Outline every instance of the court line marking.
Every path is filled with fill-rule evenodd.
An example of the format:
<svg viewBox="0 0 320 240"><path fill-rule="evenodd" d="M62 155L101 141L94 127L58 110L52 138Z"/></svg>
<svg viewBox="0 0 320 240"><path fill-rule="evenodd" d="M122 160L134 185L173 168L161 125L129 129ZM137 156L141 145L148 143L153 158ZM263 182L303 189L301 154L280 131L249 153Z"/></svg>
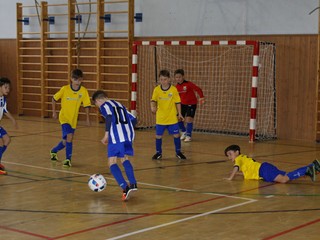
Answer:
<svg viewBox="0 0 320 240"><path fill-rule="evenodd" d="M115 237L110 239L119 239L124 237L129 236L159 228L178 223L190 220L196 218L204 216L232 208L240 206L258 201L258 200L247 198L240 197L214 193L203 193L199 192L202 194L213 195L224 198L224 197L229 198L233 198L245 200L248 202L233 205L218 209L200 214L182 219L152 227L140 230L126 234ZM7 162L10 164L21 166L38 169L52 171L65 173L83 176L90 176L90 174L81 173L68 170L62 170L44 167L13 162ZM196 192L195 190L185 189L179 188L148 183L138 182L140 184L148 186L152 186L175 190L177 191ZM109 224L98 227L85 230L81 230L73 233L65 234L61 236L54 237L51 239L59 239L59 238L77 234L82 232L86 232L91 230L95 230L99 228L115 224L113 223ZM158 213L151 213L153 214L148 214L144 216L139 216L138 218L155 215ZM107 179L115 181L115 179L107 177ZM130 220L137 219L134 218ZM120 221L120 223L124 221Z"/></svg>
<svg viewBox="0 0 320 240"><path fill-rule="evenodd" d="M192 192L210 195L220 196L232 198L247 200L249 201L253 199L249 198L235 196L223 194L214 193L206 192L197 192L196 190L190 189L179 188L161 185L154 184L142 182L139 182L137 183L143 185L148 186L157 187L161 188L187 192ZM23 164L24 163L9 162L3 161L4 163L9 164L38 169L52 171L56 172L67 173L75 175L84 176L91 176L91 174L81 173L73 171L67 170L62 170L51 168L37 166L33 165ZM116 180L112 177L104 177L107 179L116 182Z"/></svg>
<svg viewBox="0 0 320 240"><path fill-rule="evenodd" d="M286 234L297 230L311 225L316 223L320 222L320 219L315 219L317 220L314 220L310 222L304 223L306 224L299 225L290 229L288 229L286 230L273 235L262 239L263 240L268 240L276 238Z"/></svg>
<svg viewBox="0 0 320 240"><path fill-rule="evenodd" d="M142 233L156 229L179 223L191 220L197 218L201 217L222 211L237 207L252 203L258 201L254 199L251 199L253 200L243 203L241 203L218 209L189 217L174 221L166 223L151 227L142 229L137 231L132 232L114 237L110 238L107 238L107 240L114 240L123 238Z"/></svg>

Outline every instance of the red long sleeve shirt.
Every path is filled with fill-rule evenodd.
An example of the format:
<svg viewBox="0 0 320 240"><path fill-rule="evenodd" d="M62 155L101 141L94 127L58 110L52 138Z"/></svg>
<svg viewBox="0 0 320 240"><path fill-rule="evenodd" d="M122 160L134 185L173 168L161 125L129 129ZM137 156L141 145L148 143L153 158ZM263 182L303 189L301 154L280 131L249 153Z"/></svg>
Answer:
<svg viewBox="0 0 320 240"><path fill-rule="evenodd" d="M179 82L176 86L177 89L179 93L181 100L181 104L188 105L192 105L197 104L197 98L196 93L198 94L200 98L202 98L204 97L202 89L195 84L189 81L184 80L180 85Z"/></svg>

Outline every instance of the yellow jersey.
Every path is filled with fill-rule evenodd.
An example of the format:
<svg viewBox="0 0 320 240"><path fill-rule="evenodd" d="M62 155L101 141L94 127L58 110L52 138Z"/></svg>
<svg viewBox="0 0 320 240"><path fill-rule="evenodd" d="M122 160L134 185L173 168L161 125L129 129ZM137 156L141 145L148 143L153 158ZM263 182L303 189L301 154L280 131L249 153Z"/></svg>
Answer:
<svg viewBox="0 0 320 240"><path fill-rule="evenodd" d="M153 92L151 101L153 101L157 103L156 121L156 124L163 125L169 125L174 124L178 122L178 120L177 113L178 115L176 104L181 102L179 94L176 87L171 85L167 90L163 90L159 84L154 90Z"/></svg>
<svg viewBox="0 0 320 240"><path fill-rule="evenodd" d="M61 88L53 97L54 100L57 101L61 98L61 107L59 115L59 120L61 124L63 124L67 123L71 125L71 127L75 129L77 125L79 110L82 103L84 108L85 107L90 107L91 103L89 95L87 89L81 85L79 90L73 90L70 85L66 85L62 87Z"/></svg>
<svg viewBox="0 0 320 240"><path fill-rule="evenodd" d="M239 167L239 171L242 171L244 176L244 179L253 179L258 180L263 178L259 177L259 171L261 164L262 163L257 162L253 159L248 157L248 156L242 154L235 158L235 161L234 166L238 166Z"/></svg>

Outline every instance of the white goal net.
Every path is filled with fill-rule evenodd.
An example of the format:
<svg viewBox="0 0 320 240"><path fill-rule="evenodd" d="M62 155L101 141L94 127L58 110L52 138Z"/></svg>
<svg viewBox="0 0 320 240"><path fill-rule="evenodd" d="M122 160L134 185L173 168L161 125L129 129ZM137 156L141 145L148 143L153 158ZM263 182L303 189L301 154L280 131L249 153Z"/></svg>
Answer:
<svg viewBox="0 0 320 240"><path fill-rule="evenodd" d="M154 88L158 83L158 72L163 69L170 70L172 83L176 85L173 74L174 70L182 68L185 72L185 79L193 82L203 90L205 98L205 105L198 105L194 123L194 131L213 133L249 136L250 122L252 118L252 87L254 54L253 45L247 44L227 44L195 45L164 43L159 44L150 42L146 44L142 43L136 44L136 56L137 60L136 73L136 100L135 109L138 119L138 127L143 128L153 127L155 123L155 118L150 109L150 100ZM256 105L255 110L255 126L254 138L261 140L276 138L276 107L275 84L275 44L259 42L259 69L258 73Z"/></svg>

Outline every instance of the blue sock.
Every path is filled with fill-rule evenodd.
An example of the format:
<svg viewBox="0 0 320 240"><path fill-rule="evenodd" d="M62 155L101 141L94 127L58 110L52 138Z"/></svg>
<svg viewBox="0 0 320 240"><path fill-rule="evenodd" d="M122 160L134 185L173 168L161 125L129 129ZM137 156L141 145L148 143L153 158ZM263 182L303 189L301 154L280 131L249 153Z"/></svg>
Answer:
<svg viewBox="0 0 320 240"><path fill-rule="evenodd" d="M162 138L160 139L156 139L156 149L157 153L160 153L161 155L162 151Z"/></svg>
<svg viewBox="0 0 320 240"><path fill-rule="evenodd" d="M120 187L124 190L126 189L127 185L127 183L123 177L122 173L118 165L116 164L114 164L110 166L110 170L115 179Z"/></svg>
<svg viewBox="0 0 320 240"><path fill-rule="evenodd" d="M178 122L180 130L183 132L186 132L186 129L183 121L179 121L181 122Z"/></svg>
<svg viewBox="0 0 320 240"><path fill-rule="evenodd" d="M66 142L66 159L67 159L71 160L73 148L73 146L72 142Z"/></svg>
<svg viewBox="0 0 320 240"><path fill-rule="evenodd" d="M2 156L5 151L7 148L6 144L5 146L4 144L1 148L0 146L0 161L2 158Z"/></svg>
<svg viewBox="0 0 320 240"><path fill-rule="evenodd" d="M179 137L177 138L174 137L174 141L175 149L176 153L180 153L181 151L181 141Z"/></svg>
<svg viewBox="0 0 320 240"><path fill-rule="evenodd" d="M56 153L66 147L65 146L63 143L63 141L60 141L57 146L54 147L51 151L51 152Z"/></svg>
<svg viewBox="0 0 320 240"><path fill-rule="evenodd" d="M186 128L186 135L191 137L193 128L193 123L187 123Z"/></svg>
<svg viewBox="0 0 320 240"><path fill-rule="evenodd" d="M131 184L135 184L137 183L135 178L134 173L133 167L130 161L128 160L126 160L122 163L126 173L128 179L130 183Z"/></svg>
<svg viewBox="0 0 320 240"><path fill-rule="evenodd" d="M311 165L303 167L302 167L291 172L287 173L287 177L288 176L290 180L296 179L302 176L304 176L309 166L313 165L311 163Z"/></svg>

